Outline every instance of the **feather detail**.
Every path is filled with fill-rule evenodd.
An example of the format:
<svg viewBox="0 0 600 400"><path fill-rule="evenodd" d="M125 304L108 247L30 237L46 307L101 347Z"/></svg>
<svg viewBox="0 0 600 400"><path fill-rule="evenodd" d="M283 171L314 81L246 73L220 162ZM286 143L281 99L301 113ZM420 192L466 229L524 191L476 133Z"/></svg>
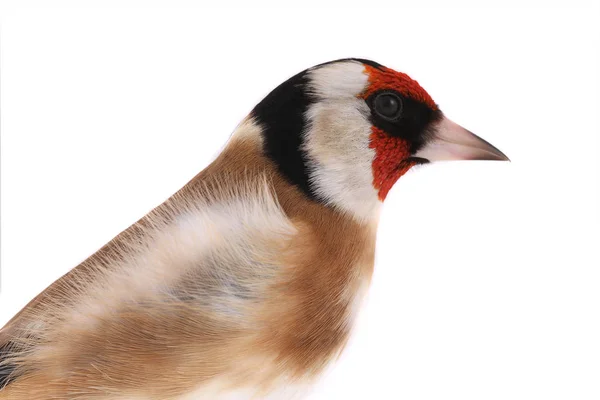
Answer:
<svg viewBox="0 0 600 400"><path fill-rule="evenodd" d="M311 200L280 176L275 167L262 153L259 127L246 119L220 156L181 190L44 291L0 331L0 372L8 384L0 393L0 399L189 399L213 389L220 393L244 393L241 398L262 398L286 386L301 386L313 380L342 349L348 337L356 307L356 293L369 282L373 264L376 220L361 224L342 213Z"/></svg>

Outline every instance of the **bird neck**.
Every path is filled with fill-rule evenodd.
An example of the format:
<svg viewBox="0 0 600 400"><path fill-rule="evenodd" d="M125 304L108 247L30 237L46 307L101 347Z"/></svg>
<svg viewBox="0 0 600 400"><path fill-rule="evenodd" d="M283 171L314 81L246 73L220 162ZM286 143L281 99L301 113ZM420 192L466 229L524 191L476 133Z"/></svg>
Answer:
<svg viewBox="0 0 600 400"><path fill-rule="evenodd" d="M345 215L361 225L377 225L379 218L381 202L377 197L376 190L371 185L372 178L369 167L364 168L369 177L365 180L360 173L349 168L346 176L333 165L318 162L319 157L312 153L314 145L305 144L306 169L312 178L308 180L299 179L289 172L289 165L283 165L280 157L272 157L272 151L273 143L268 143L270 139L265 134L264 127L259 124L252 118L248 116L237 128L231 138L226 152L236 153L239 147L244 147L247 155L236 154L239 159L249 161L248 154L253 154L258 158L245 167L255 169L258 164L267 172L282 179L282 187L286 186L286 193L293 188L308 202L320 204L324 210L337 212ZM306 134L310 138L310 131ZM342 177L336 180L335 176Z"/></svg>

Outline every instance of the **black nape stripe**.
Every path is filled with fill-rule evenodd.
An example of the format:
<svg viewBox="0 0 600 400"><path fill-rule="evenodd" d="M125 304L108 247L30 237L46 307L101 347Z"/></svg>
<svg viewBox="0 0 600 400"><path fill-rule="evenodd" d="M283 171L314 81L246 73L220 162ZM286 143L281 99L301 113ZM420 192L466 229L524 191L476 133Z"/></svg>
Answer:
<svg viewBox="0 0 600 400"><path fill-rule="evenodd" d="M305 128L305 114L308 109L317 99L307 91L308 78L307 72L323 66L339 62L350 61L356 61L379 69L383 66L371 60L356 58L344 58L317 65L292 77L269 93L253 110L251 114L263 129L265 153L275 162L281 172L291 183L296 185L312 199L316 199L315 193L311 190L308 171L306 155L302 149L303 139L303 132Z"/></svg>
<svg viewBox="0 0 600 400"><path fill-rule="evenodd" d="M291 183L296 185L306 193L310 198L315 199L314 193L310 189L306 157L301 148L303 142L302 137L305 124L304 114L315 99L305 90L308 80L305 70L284 82L265 97L253 110L251 114L263 128L265 153L275 162L281 172Z"/></svg>

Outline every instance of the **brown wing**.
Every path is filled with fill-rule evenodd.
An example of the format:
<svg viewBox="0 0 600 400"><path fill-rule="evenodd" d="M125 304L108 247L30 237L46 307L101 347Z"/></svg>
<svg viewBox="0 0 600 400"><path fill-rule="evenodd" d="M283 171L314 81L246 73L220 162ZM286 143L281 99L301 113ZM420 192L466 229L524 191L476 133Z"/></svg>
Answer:
<svg viewBox="0 0 600 400"><path fill-rule="evenodd" d="M95 390L103 393L104 397L79 397L96 398L134 397L134 393L154 391L150 398L169 399L207 379L223 375L222 370L232 371L236 379L225 379L230 385L268 380L281 376L305 377L319 372L343 347L351 325L348 321L354 308L354 294L367 284L372 272L374 253L374 226L361 225L342 214L309 200L277 174L272 164L264 158L255 144L242 143L230 146L204 171L196 177L175 196L149 214L162 214L164 208L177 208L176 200L195 197L208 177L218 175L218 181L231 186L248 184L249 176L258 172L272 178L272 185L280 207L298 230L294 238L283 245L276 240L261 247L266 253L273 252L282 258L264 258L265 252L251 249L250 253L261 258L256 264L290 267L277 269L279 275L269 272L262 277L253 270L240 280L228 282L243 306L248 308L254 319L240 328L245 322L230 303L205 311L203 303L190 308L183 302L160 302L136 303L133 308L123 303L106 319L86 330L71 324L77 334L69 335L69 343L60 343L57 349L43 345L43 369L26 371L0 392L0 399L23 400L47 399L51 390L55 399L73 399L73 390ZM119 235L90 258L54 283L13 318L0 333L5 358L15 357L14 351L28 351L15 345L39 310L57 299L67 299L70 292L76 292L79 287L70 283L85 275L93 276L97 264L119 256L128 243L143 234L154 218L147 216ZM254 296L239 289L240 285L263 292L262 300L253 302ZM7 380L15 367L5 363L2 372ZM252 239L270 228L261 221ZM54 329L54 338L63 334ZM63 365L53 366L58 358ZM235 266L236 262L217 265ZM188 295L185 290L176 295Z"/></svg>
<svg viewBox="0 0 600 400"><path fill-rule="evenodd" d="M27 327L45 304L56 301L59 297L68 296L68 291L76 289L69 284L75 276L93 275L93 266L104 260L117 257L130 242L142 233L148 216L145 216L119 234L90 257L58 279L33 299L14 316L10 319L0 331L0 389L9 383L15 376L14 365L10 364L7 360L19 353L25 351L27 346L22 342L23 336L27 334ZM111 263L104 263L109 269ZM150 212L154 213L158 212L158 208ZM33 342L36 338L30 338Z"/></svg>

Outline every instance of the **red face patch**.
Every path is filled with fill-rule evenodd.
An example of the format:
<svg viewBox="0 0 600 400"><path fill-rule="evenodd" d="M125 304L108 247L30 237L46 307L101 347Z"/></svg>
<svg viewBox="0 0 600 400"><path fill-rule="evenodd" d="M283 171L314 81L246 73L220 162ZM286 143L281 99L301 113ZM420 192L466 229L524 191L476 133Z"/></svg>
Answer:
<svg viewBox="0 0 600 400"><path fill-rule="evenodd" d="M369 77L369 85L365 92L360 96L366 98L377 91L390 89L398 92L405 96L427 105L436 111L437 106L429 94L414 80L406 74L383 67L380 70L365 64L365 69Z"/></svg>
<svg viewBox="0 0 600 400"><path fill-rule="evenodd" d="M403 161L410 157L410 143L401 138L388 135L382 130L373 125L370 137L370 148L374 149L375 155L372 165L374 179L372 184L378 192L378 196L381 201L385 199L389 191L398 179L417 163ZM437 111L437 106L428 93L415 81L405 74L383 67L379 69L365 64L365 69L369 77L369 86L360 97L364 99L381 90L394 90L407 97L424 104Z"/></svg>
<svg viewBox="0 0 600 400"><path fill-rule="evenodd" d="M408 171L416 163L412 162L401 162L410 156L409 148L410 146L408 142L399 138L390 136L380 129L372 126L372 132L370 136L370 142L369 147L375 150L375 157L372 163L373 177L374 175L373 184L378 191L378 196L381 201L384 201L389 191L398 179Z"/></svg>

